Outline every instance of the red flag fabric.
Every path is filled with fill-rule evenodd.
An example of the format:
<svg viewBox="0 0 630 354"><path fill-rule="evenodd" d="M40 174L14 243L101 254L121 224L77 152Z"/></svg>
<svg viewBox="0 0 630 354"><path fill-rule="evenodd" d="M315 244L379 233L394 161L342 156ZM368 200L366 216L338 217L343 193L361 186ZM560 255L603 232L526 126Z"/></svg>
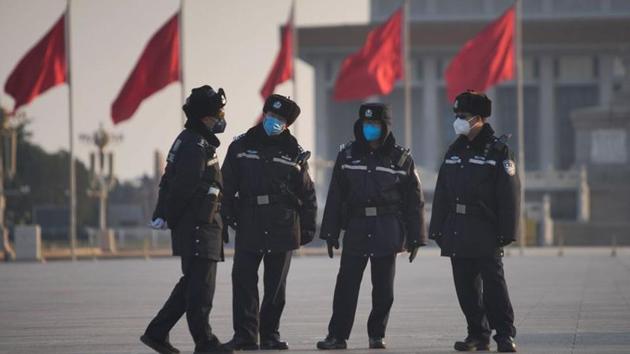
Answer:
<svg viewBox="0 0 630 354"><path fill-rule="evenodd" d="M446 70L445 75L447 86L447 92L450 103L454 100L457 95L469 89L477 91L484 91L488 88L502 81L512 79L514 75L514 43L515 9L513 5L502 16L486 27L478 34L466 43L459 53L455 56Z"/></svg>
<svg viewBox="0 0 630 354"><path fill-rule="evenodd" d="M66 82L66 76L65 27L65 13L53 26L43 38L24 56L13 70L6 81L4 89L15 100L13 112L15 112L19 107L29 103L42 93L55 86Z"/></svg>
<svg viewBox="0 0 630 354"><path fill-rule="evenodd" d="M282 30L281 39L281 47L276 57L273 65L260 91L262 98L265 99L274 92L276 86L292 78L293 76L293 41L294 21L293 23L294 12L292 7L287 22Z"/></svg>
<svg viewBox="0 0 630 354"><path fill-rule="evenodd" d="M374 95L388 95L393 89L395 82L403 77L402 39L403 9L401 8L394 13L385 23L371 31L368 35L364 45L358 52L349 56L343 61L335 86L333 98L340 101L362 99Z"/></svg>
<svg viewBox="0 0 630 354"><path fill-rule="evenodd" d="M137 63L111 107L111 114L113 122L117 124L130 118L144 100L167 85L180 79L180 58L179 14L175 14L155 33L146 46Z"/></svg>

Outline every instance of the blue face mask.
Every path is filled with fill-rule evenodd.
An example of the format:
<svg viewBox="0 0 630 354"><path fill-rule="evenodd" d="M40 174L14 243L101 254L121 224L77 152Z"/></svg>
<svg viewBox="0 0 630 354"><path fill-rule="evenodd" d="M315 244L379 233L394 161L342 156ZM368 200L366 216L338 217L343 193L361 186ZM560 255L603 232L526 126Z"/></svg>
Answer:
<svg viewBox="0 0 630 354"><path fill-rule="evenodd" d="M381 125L379 124L369 123L365 122L367 123L363 123L363 134L365 138L368 142L370 142L378 140L381 136Z"/></svg>
<svg viewBox="0 0 630 354"><path fill-rule="evenodd" d="M278 135L283 132L286 127L286 123L277 118L270 116L266 116L263 120L263 127L268 136L271 136Z"/></svg>

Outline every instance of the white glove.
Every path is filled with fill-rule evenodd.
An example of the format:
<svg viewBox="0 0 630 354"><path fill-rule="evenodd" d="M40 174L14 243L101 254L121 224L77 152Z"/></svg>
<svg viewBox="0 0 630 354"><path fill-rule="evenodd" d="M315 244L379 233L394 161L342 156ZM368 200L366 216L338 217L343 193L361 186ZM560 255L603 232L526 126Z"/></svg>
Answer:
<svg viewBox="0 0 630 354"><path fill-rule="evenodd" d="M149 224L151 228L158 230L163 230L168 228L167 222L164 219L160 218L156 218Z"/></svg>

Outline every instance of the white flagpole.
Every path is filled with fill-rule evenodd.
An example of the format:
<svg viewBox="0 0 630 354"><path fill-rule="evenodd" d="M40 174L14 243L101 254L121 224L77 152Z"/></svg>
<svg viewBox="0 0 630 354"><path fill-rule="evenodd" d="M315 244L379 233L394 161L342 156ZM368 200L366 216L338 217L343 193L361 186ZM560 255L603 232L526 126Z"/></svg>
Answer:
<svg viewBox="0 0 630 354"><path fill-rule="evenodd" d="M184 26L183 22L184 14L184 0L180 0L180 5L178 19L179 33L179 69L181 89L181 100L180 107L184 104L186 100L186 88L184 76ZM181 127L183 130L186 120L186 116L182 109L181 114Z"/></svg>
<svg viewBox="0 0 630 354"><path fill-rule="evenodd" d="M71 16L71 0L67 0L67 4L65 16L65 37L66 59L66 76L68 88L69 112L68 110L69 120L69 201L69 236L71 257L72 261L76 261L77 257L76 252L76 230L77 226L76 213L76 177L74 155L74 144L73 107L73 90L71 70L71 34L70 30Z"/></svg>
<svg viewBox="0 0 630 354"><path fill-rule="evenodd" d="M522 0L516 0L515 6L516 28L516 67L517 79L516 83L517 97L517 126L518 152L517 161L521 186L520 195L521 205L519 219L519 253L523 256L526 239L525 210L525 192L526 180L525 163L524 130L524 96L523 87L522 44Z"/></svg>
<svg viewBox="0 0 630 354"><path fill-rule="evenodd" d="M405 125L404 142L406 148L412 149L412 129L411 84L411 80L409 60L410 50L410 35L409 26L410 4L409 0L405 0L404 4L403 13L403 48L404 82L404 119Z"/></svg>

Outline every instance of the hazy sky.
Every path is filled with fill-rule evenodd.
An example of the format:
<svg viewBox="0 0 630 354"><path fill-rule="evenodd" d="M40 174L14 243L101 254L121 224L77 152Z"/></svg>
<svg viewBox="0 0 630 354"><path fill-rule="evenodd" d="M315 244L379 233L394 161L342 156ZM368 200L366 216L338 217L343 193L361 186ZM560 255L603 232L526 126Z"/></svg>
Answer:
<svg viewBox="0 0 630 354"><path fill-rule="evenodd" d="M71 0L71 46L74 106L75 148L78 157L86 162L91 147L77 139L80 134L91 133L101 124L124 136L124 140L113 148L116 154L116 174L124 180L152 172L154 149L166 151L179 131L181 119L181 85L173 83L144 102L131 119L114 127L110 117L110 106L136 62L147 41L160 26L178 10L180 2L176 0ZM279 48L279 27L286 21L291 0L184 0L184 73L186 90L204 84L225 88L228 98L226 113L228 127L222 138L223 144L219 152L222 158L232 137L250 127L262 108L262 100L258 93ZM0 81L3 87L8 76L22 56L31 48L62 14L66 5L65 0L0 0ZM68 87L63 85L50 90L23 108L32 121L33 140L50 152L68 148ZM297 0L296 25L301 26L367 22L369 15L369 0ZM313 71L307 64L299 62L298 67L298 100L303 109L302 119L306 120L313 115ZM11 109L14 101L1 89L0 104ZM292 83L285 83L276 90L280 93L292 95ZM301 141L306 148L312 148L313 140L305 136Z"/></svg>

